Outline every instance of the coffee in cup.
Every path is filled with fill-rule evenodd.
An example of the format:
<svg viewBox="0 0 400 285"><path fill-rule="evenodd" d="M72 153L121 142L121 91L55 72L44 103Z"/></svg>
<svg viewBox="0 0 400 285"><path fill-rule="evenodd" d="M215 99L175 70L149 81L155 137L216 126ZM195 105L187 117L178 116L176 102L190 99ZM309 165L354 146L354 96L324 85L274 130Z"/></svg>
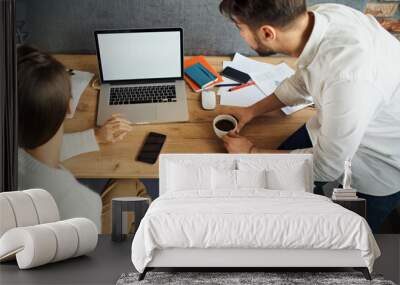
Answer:
<svg viewBox="0 0 400 285"><path fill-rule="evenodd" d="M233 116L223 114L225 115L220 115L215 118L213 122L214 131L219 138L221 138L230 132L236 130L237 126L237 121Z"/></svg>

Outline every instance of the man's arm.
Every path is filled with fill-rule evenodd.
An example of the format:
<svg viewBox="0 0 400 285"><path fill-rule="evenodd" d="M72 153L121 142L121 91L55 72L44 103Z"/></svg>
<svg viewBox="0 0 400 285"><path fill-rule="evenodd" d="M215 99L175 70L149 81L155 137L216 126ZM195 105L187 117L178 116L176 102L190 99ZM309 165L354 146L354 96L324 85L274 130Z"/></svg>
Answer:
<svg viewBox="0 0 400 285"><path fill-rule="evenodd" d="M276 89L274 93L253 105L245 108L237 108L229 111L229 112L239 120L238 124L236 134L231 133L231 134L224 137L224 144L226 149L231 153L288 153L286 151L262 149L256 147L247 139L238 135L238 134L243 127L255 117L265 113L280 109L281 107L313 102L309 94L299 71L296 72L296 73L282 82L280 86Z"/></svg>
<svg viewBox="0 0 400 285"><path fill-rule="evenodd" d="M234 116L238 121L236 132L239 133L243 127L253 119L253 118L266 112L268 112L284 107L284 104L273 94L263 99L257 103L247 107L234 107L229 108L226 112Z"/></svg>
<svg viewBox="0 0 400 285"><path fill-rule="evenodd" d="M279 100L277 96L276 96L274 92L273 94L265 98L249 107L252 113L253 117L254 117L276 110L280 109L286 106L286 105Z"/></svg>
<svg viewBox="0 0 400 285"><path fill-rule="evenodd" d="M297 70L296 73L282 82L275 91L276 97L286 106L293 106L303 104L307 104L312 103L312 98L310 95L306 86L300 70Z"/></svg>
<svg viewBox="0 0 400 285"><path fill-rule="evenodd" d="M268 149L258 148L254 146L249 153L254 154L260 153L259 154L265 153L276 154L286 154L291 152L287 150L278 150Z"/></svg>
<svg viewBox="0 0 400 285"><path fill-rule="evenodd" d="M230 153L288 153L288 151L278 150L270 150L258 148L249 140L246 138L234 132L230 132L222 138L225 147L228 151Z"/></svg>
<svg viewBox="0 0 400 285"><path fill-rule="evenodd" d="M304 103L311 103L312 100L306 88L300 73L296 72L295 74L283 81L273 94L270 95L258 102L248 107L242 107L230 108L228 112L229 113L238 119L238 123L237 132L239 133L242 128L254 118L265 113L280 109L286 106L291 106Z"/></svg>
<svg viewBox="0 0 400 285"><path fill-rule="evenodd" d="M275 91L274 93L262 100L251 106L250 108L254 117L258 116L265 113L280 109L284 107L308 103L313 102L306 87L299 71L297 71L294 75L284 80Z"/></svg>
<svg viewBox="0 0 400 285"><path fill-rule="evenodd" d="M323 119L319 135L318 134L316 145L312 148L290 151L292 153L313 153L314 167L314 176L317 181L334 181L342 174L344 161L353 157L358 148L370 122L374 115L382 99L377 89L371 84L365 81L357 81L355 82L345 81L334 84L327 88L323 95L324 100L322 105ZM224 137L224 143L229 152L236 153L287 153L287 151L272 150L257 148L247 139L237 135L232 134Z"/></svg>

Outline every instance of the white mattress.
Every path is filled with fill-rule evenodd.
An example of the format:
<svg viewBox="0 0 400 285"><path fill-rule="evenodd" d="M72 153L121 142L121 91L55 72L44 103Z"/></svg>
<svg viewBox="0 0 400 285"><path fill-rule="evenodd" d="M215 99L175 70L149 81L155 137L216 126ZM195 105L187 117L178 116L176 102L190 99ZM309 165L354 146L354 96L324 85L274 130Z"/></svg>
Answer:
<svg viewBox="0 0 400 285"><path fill-rule="evenodd" d="M138 271L142 272L153 257L155 249L182 248L197 248L201 249L214 248L295 249L334 249L359 250L366 266L372 271L374 260L381 254L367 222L360 216L332 202L328 198L304 192L281 191L261 189L248 189L239 191L222 191L218 197L204 194L199 195L199 190L166 193L154 201L141 223L132 243L132 262Z"/></svg>

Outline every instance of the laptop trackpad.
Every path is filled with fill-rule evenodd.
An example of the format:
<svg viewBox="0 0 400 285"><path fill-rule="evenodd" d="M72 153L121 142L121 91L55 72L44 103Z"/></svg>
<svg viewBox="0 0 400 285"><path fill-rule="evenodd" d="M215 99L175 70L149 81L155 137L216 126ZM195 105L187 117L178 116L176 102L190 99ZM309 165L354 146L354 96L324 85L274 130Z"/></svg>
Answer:
<svg viewBox="0 0 400 285"><path fill-rule="evenodd" d="M134 123L146 123L151 122L156 120L157 116L157 109L155 105L147 104L145 105L138 105L134 107L136 108L127 108L127 109L124 113L129 120Z"/></svg>

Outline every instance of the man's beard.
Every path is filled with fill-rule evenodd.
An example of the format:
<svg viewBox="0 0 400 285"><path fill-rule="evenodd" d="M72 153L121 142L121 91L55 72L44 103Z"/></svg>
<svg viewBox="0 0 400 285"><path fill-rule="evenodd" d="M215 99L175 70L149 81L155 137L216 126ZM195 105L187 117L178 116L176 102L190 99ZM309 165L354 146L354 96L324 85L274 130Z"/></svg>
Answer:
<svg viewBox="0 0 400 285"><path fill-rule="evenodd" d="M274 54L277 53L271 50L261 49L259 48L255 50L259 56L269 56Z"/></svg>
<svg viewBox="0 0 400 285"><path fill-rule="evenodd" d="M257 47L255 50L259 56L269 56L275 54L276 52L268 48L264 47L256 35L254 35L255 41L256 39Z"/></svg>

